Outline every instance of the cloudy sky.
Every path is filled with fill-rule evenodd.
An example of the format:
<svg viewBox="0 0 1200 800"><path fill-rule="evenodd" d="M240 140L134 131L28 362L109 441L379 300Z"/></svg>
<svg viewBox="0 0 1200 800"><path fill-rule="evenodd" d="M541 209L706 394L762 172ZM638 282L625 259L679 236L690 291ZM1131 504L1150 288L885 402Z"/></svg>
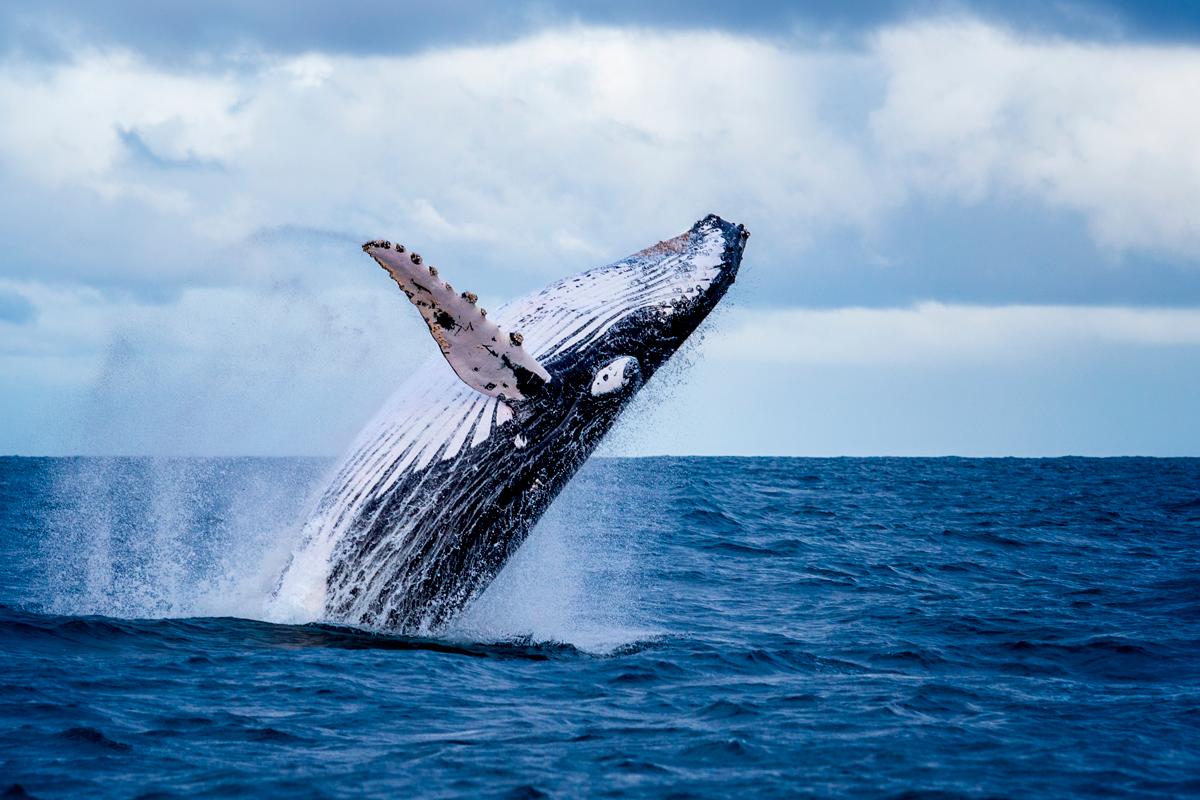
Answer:
<svg viewBox="0 0 1200 800"><path fill-rule="evenodd" d="M0 14L0 453L335 454L433 345L415 313L357 247L364 239L387 238L413 245L489 306L679 232L710 210L753 230L740 279L698 343L646 389L608 453L865 454L1198 454L1200 437L1200 16L1166 3L811 3L798 12L790 4L668 3L446 3L433 10L382 2L11 2Z"/></svg>

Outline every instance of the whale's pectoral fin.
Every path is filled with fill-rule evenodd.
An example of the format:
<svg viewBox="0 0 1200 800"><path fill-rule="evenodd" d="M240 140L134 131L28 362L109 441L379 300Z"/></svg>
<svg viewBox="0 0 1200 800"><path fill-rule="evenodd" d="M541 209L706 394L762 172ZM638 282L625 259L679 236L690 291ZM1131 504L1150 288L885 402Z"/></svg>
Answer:
<svg viewBox="0 0 1200 800"><path fill-rule="evenodd" d="M509 400L523 400L551 380L551 376L534 357L523 350L521 333L505 331L486 318L486 311L476 305L477 297L469 292L458 293L447 283L440 279L435 267L423 265L420 255L407 251L403 245L374 240L363 245L363 250L385 269L422 315L441 351L457 375L469 386L484 394Z"/></svg>

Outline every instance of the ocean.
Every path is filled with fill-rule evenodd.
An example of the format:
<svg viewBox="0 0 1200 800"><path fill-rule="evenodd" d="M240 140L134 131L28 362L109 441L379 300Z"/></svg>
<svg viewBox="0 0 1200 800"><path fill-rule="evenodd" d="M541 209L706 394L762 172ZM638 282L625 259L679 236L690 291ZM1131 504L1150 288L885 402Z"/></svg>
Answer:
<svg viewBox="0 0 1200 800"><path fill-rule="evenodd" d="M302 459L5 459L0 468L0 797L293 797L1175 797L1200 794L1200 459L890 459L662 458L593 460L583 469L486 594L437 638L420 639L303 620L270 619L264 603L329 463Z"/></svg>

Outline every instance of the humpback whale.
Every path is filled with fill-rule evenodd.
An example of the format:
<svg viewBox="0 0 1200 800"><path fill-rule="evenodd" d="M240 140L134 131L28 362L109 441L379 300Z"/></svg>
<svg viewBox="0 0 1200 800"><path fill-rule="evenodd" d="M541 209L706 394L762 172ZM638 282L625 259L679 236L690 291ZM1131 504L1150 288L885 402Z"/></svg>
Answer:
<svg viewBox="0 0 1200 800"><path fill-rule="evenodd" d="M718 303L736 277L749 231L711 214L681 234L618 261L561 280L487 314L473 293L456 291L434 267L402 245L375 240L362 246L417 308L441 352L403 383L349 450L301 531L300 541L278 581L271 602L284 609L317 618L417 634L436 632L483 591L523 541L544 511L596 447L635 393L672 355Z"/></svg>

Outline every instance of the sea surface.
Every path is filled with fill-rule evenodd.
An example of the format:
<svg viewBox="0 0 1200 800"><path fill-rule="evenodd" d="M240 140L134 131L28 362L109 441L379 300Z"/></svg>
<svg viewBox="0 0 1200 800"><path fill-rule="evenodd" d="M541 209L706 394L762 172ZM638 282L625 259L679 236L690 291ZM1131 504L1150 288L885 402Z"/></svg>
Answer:
<svg viewBox="0 0 1200 800"><path fill-rule="evenodd" d="M1200 794L1200 459L796 459L652 458L590 462L488 592L439 638L416 639L316 622L270 619L264 601L329 464L310 460L0 459L0 796L9 797L849 797L1176 797Z"/></svg>

